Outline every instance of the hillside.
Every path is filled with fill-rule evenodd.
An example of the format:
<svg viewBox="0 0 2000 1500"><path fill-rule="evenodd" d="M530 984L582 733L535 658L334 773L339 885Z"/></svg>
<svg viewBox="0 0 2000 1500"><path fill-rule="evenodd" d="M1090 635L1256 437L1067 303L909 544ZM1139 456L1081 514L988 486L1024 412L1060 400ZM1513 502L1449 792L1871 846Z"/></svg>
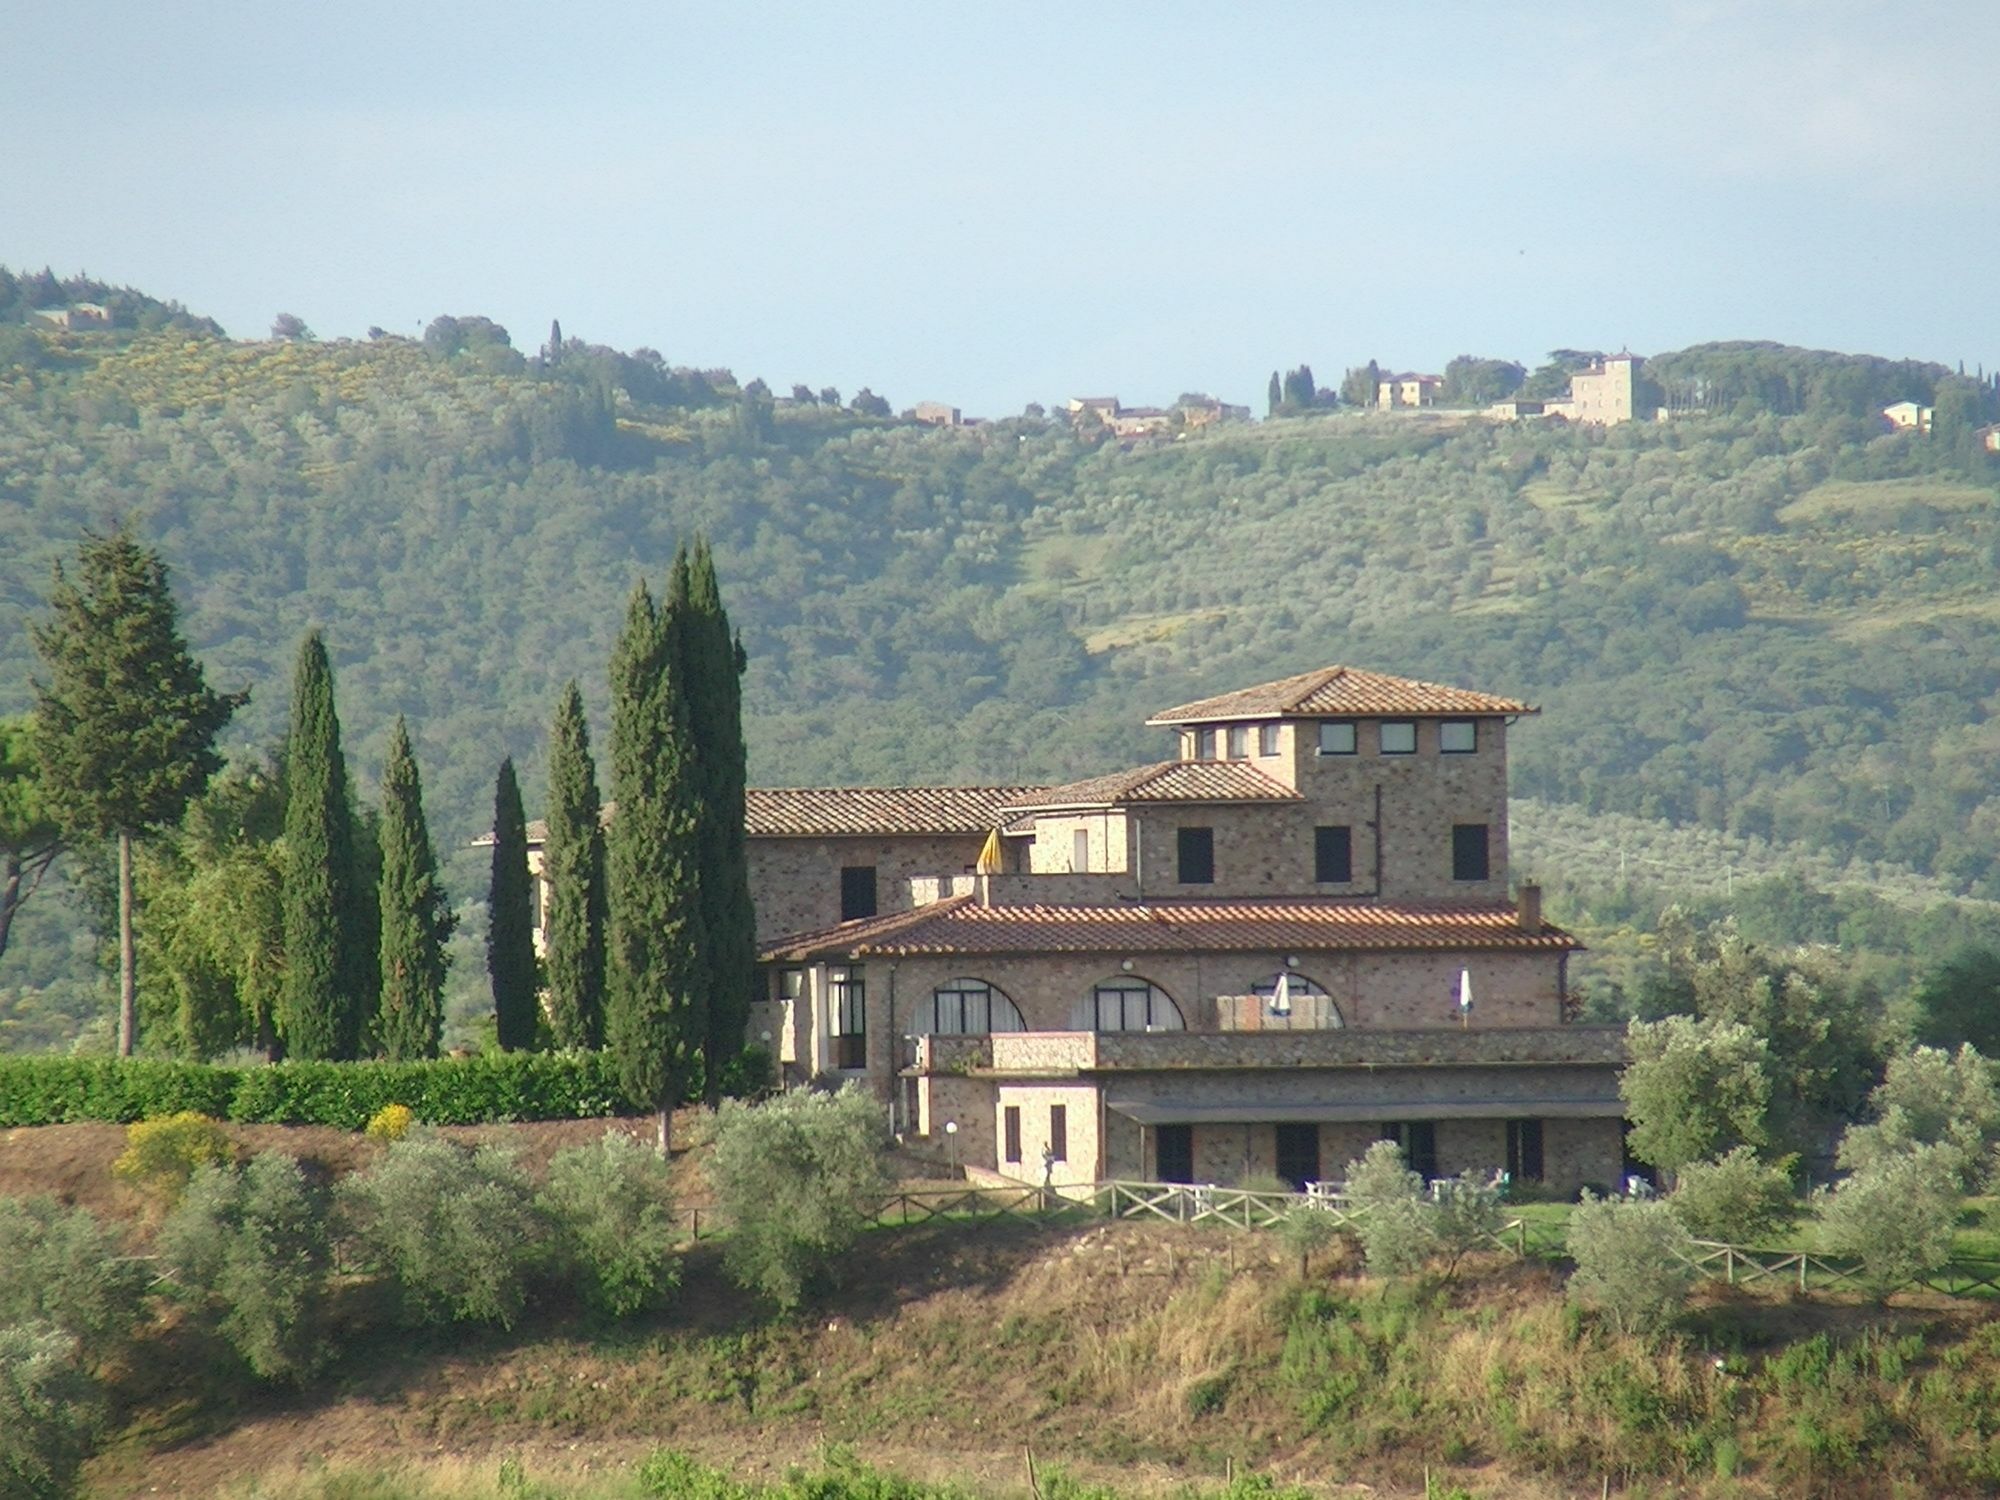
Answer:
<svg viewBox="0 0 2000 1500"><path fill-rule="evenodd" d="M1995 467L1956 437L1890 436L1868 411L1882 395L1951 385L1943 370L1756 346L1716 346L1655 361L1703 411L1608 431L1336 413L1233 426L1129 451L1036 416L939 431L807 400L775 404L758 385L571 341L557 362L525 360L484 320L460 319L420 341L230 343L191 326L61 334L10 329L0 359L0 712L30 703L28 623L81 528L129 514L174 568L188 633L217 684L255 693L229 733L239 754L271 747L282 732L293 648L311 625L328 632L355 774L371 791L391 721L410 716L436 833L455 847L484 827L496 761L512 753L536 810L545 724L562 681L575 675L601 715L603 665L626 591L694 530L709 533L750 659L745 705L754 779L770 783L1069 779L1157 753L1140 720L1159 705L1336 659L1504 691L1544 706L1514 737L1516 794L1577 816L1651 819L1863 871L1886 862L1940 892L2000 896L1991 704L2000 690L2000 615L1990 595L2000 539ZM0 983L49 983L63 925L46 912L23 930ZM1580 876L1570 849L1523 847L1553 881ZM460 856L451 872L461 902L479 894L477 861Z"/></svg>
<svg viewBox="0 0 2000 1500"><path fill-rule="evenodd" d="M1484 1500L1552 1500L1612 1485L1618 1492L1753 1497L1823 1493L1858 1497L1982 1493L2000 1470L2000 1339L1987 1304L1908 1295L1883 1308L1824 1293L1805 1298L1708 1287L1664 1345L1648 1346L1565 1311L1556 1267L1482 1258L1456 1281L1386 1284L1361 1276L1350 1245L1317 1254L1306 1276L1267 1234L1082 1218L1066 1223L948 1223L870 1233L840 1267L840 1286L788 1320L749 1300L724 1276L713 1237L685 1247L683 1285L672 1307L613 1332L595 1333L570 1308L543 1308L518 1327L352 1334L330 1374L303 1393L253 1384L223 1352L166 1316L114 1375L115 1427L86 1472L86 1496L404 1496L381 1472L488 1477L509 1456L540 1481L604 1476L667 1444L748 1477L771 1478L840 1444L891 1470L1002 1494L1024 1493L1023 1454L1130 1495L1159 1495L1245 1467L1332 1493L1416 1494L1428 1468ZM114 1127L62 1126L0 1135L0 1193L56 1189L123 1223L135 1250L145 1250L158 1210L108 1176L123 1133ZM337 1174L367 1163L380 1146L325 1129L231 1127L244 1147L291 1150ZM517 1143L531 1163L602 1125L574 1122L453 1133ZM699 1195L700 1147L675 1163L684 1204Z"/></svg>

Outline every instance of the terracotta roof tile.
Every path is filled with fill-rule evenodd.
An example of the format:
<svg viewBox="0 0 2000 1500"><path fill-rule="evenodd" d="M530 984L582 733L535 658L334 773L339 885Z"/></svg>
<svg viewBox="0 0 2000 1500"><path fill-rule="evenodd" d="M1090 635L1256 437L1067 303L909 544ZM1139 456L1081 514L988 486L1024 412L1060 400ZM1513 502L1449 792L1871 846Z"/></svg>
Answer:
<svg viewBox="0 0 2000 1500"><path fill-rule="evenodd" d="M1298 801L1301 795L1245 762L1171 760L1038 791L1009 805L1010 810L1162 802Z"/></svg>
<svg viewBox="0 0 2000 1500"><path fill-rule="evenodd" d="M1322 900L1165 901L1108 905L981 905L966 895L909 911L780 939L764 946L766 960L800 960L814 957L1082 953L1179 953L1294 949L1308 952L1449 950L1567 951L1581 946L1567 933L1548 925L1532 935L1522 929L1514 907L1360 903Z"/></svg>
<svg viewBox="0 0 2000 1500"><path fill-rule="evenodd" d="M767 835L984 834L999 825L999 810L1040 794L1039 787L906 786L896 787L750 788L746 795L746 829L751 836Z"/></svg>
<svg viewBox="0 0 2000 1500"><path fill-rule="evenodd" d="M1154 714L1146 723L1153 726L1232 719L1342 715L1519 715L1539 712L1529 704L1480 692L1336 665L1189 703Z"/></svg>

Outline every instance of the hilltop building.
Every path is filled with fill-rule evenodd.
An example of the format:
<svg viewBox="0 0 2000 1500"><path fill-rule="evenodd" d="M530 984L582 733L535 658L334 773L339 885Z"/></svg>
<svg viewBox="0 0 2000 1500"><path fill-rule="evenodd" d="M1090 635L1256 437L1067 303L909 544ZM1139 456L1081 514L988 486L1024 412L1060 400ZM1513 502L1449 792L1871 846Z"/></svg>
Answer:
<svg viewBox="0 0 2000 1500"><path fill-rule="evenodd" d="M1379 383L1377 392L1378 408L1382 410L1413 409L1435 405L1440 397L1444 381L1442 376L1436 375L1405 373L1383 378Z"/></svg>
<svg viewBox="0 0 2000 1500"><path fill-rule="evenodd" d="M1300 1183L1333 1178L1375 1138L1393 1136L1426 1175L1504 1171L1563 1190L1618 1183L1624 1168L1617 1078L1623 1033L1575 1023L1566 996L1571 937L1543 921L1535 887L1508 894L1506 733L1532 706L1494 695L1336 666L1167 709L1147 721L1172 737L1170 759L1057 787L923 787L751 790L748 811L750 868L767 989L749 1028L769 1041L788 1086L859 1081L883 1098L904 1138L941 1149L950 1123L957 1159L978 1171L1065 1187L1113 1177L1223 1183L1271 1172Z"/></svg>
<svg viewBox="0 0 2000 1500"><path fill-rule="evenodd" d="M1572 374L1567 396L1544 404L1544 416L1560 416L1574 422L1607 426L1654 415L1652 407L1644 400L1639 372L1644 363L1643 357L1622 352L1594 362L1590 369Z"/></svg>
<svg viewBox="0 0 2000 1500"><path fill-rule="evenodd" d="M1882 409L1882 416L1896 432L1911 432L1926 436L1931 431L1933 408L1913 401L1906 400L1892 404Z"/></svg>

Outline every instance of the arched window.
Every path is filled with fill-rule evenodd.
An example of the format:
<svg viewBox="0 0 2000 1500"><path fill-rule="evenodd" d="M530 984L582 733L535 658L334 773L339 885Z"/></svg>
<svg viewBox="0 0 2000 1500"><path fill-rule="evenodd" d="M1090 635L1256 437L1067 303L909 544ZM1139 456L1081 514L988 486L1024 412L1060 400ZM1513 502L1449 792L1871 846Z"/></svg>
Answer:
<svg viewBox="0 0 2000 1500"><path fill-rule="evenodd" d="M975 978L957 978L937 987L916 1019L918 1034L980 1035L996 1032L1018 1032L1026 1029L1022 1016L1010 999L989 983Z"/></svg>
<svg viewBox="0 0 2000 1500"><path fill-rule="evenodd" d="M1297 1016L1302 1023L1325 1029L1338 1029L1345 1025L1335 1001L1322 986L1305 976L1289 970L1281 971L1252 985L1250 991L1262 1000L1267 1014L1274 1017Z"/></svg>
<svg viewBox="0 0 2000 1500"><path fill-rule="evenodd" d="M1147 980L1131 976L1121 976L1096 983L1089 994L1078 1001L1073 1013L1074 1029L1098 1032L1176 1031L1185 1029L1182 1013L1166 992Z"/></svg>

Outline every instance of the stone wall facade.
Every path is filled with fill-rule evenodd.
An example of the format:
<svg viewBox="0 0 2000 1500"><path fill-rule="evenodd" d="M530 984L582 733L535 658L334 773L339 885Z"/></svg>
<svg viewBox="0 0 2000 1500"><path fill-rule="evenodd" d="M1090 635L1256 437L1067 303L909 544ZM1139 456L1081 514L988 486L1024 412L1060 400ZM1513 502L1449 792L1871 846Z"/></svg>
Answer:
<svg viewBox="0 0 2000 1500"><path fill-rule="evenodd" d="M883 914L912 909L911 879L969 873L977 860L985 836L925 835L827 837L759 836L748 839L748 869L760 943L837 924L841 919L841 869L859 865L876 870L877 912Z"/></svg>

